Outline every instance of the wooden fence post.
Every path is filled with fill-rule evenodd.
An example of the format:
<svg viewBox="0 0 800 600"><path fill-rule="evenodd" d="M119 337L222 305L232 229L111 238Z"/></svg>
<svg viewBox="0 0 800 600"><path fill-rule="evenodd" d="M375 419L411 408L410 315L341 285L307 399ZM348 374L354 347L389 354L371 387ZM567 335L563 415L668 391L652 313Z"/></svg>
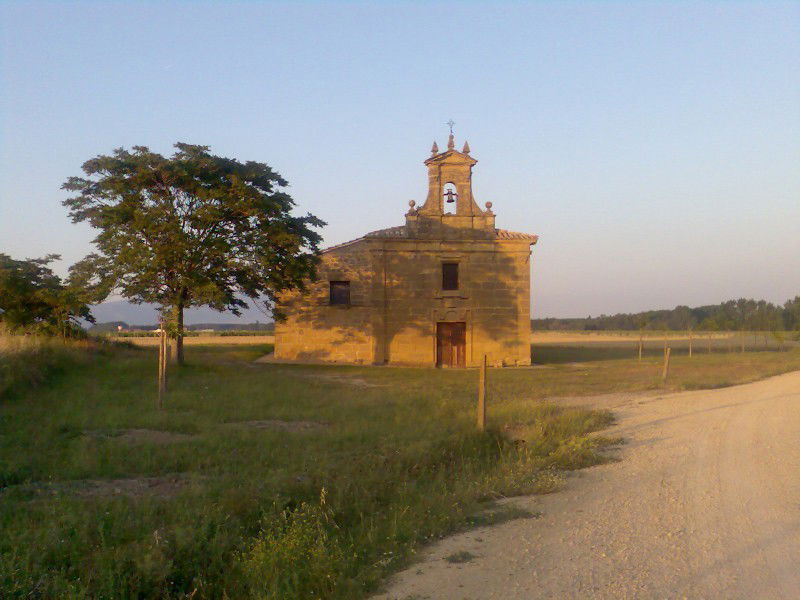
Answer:
<svg viewBox="0 0 800 600"><path fill-rule="evenodd" d="M665 355L665 359L662 376L662 384L666 384L669 372L670 357L671 351L671 347L667 347Z"/></svg>
<svg viewBox="0 0 800 600"><path fill-rule="evenodd" d="M477 424L479 431L485 431L486 415L486 393L487 383L486 378L487 360L487 356L484 354L482 358L479 370L478 400L477 413Z"/></svg>
<svg viewBox="0 0 800 600"><path fill-rule="evenodd" d="M643 332L640 330L639 342L638 347L638 360L640 363L642 359L643 349Z"/></svg>
<svg viewBox="0 0 800 600"><path fill-rule="evenodd" d="M693 331L690 327L689 332L689 341L688 356L691 358L693 354Z"/></svg>

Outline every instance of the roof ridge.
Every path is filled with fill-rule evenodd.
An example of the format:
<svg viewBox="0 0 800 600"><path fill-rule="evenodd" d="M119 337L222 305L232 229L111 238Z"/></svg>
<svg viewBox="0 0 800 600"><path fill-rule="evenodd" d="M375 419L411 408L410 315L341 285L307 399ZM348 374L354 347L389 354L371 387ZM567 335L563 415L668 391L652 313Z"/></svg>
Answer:
<svg viewBox="0 0 800 600"><path fill-rule="evenodd" d="M369 238L396 238L409 239L406 224L392 227L371 231L360 237L322 249L322 253L348 246ZM507 240L527 240L534 244L538 241L538 235L497 228L494 229L496 239Z"/></svg>

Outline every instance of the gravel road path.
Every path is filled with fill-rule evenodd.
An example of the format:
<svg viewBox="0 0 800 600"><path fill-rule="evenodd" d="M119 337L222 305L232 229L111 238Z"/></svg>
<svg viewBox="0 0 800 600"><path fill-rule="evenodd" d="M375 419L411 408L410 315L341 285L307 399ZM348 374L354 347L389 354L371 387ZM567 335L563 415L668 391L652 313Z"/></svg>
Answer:
<svg viewBox="0 0 800 600"><path fill-rule="evenodd" d="M599 397L592 404L613 409L619 422L609 433L629 440L620 453L621 461L581 471L569 477L565 490L554 495L514 499L514 503L542 515L450 537L427 550L424 560L394 578L387 590L375 599L481 599L585 598L800 599L800 371L751 384L716 390L663 395ZM456 565L444 559L463 550L476 557Z"/></svg>

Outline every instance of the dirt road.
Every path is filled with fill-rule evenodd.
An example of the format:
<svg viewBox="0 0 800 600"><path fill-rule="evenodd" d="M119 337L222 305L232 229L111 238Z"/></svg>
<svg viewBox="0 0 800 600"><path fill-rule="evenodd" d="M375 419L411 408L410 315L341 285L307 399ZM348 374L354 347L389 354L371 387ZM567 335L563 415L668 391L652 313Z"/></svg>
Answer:
<svg viewBox="0 0 800 600"><path fill-rule="evenodd" d="M800 371L751 384L724 389L657 396L599 397L594 403L614 409L619 423L610 433L624 436L628 441L618 456L623 460L572 474L563 492L511 501L542 516L472 531L445 540L428 551L424 560L397 576L377 599L486 599L581 598L800 599ZM476 556L458 565L445 559L463 551Z"/></svg>

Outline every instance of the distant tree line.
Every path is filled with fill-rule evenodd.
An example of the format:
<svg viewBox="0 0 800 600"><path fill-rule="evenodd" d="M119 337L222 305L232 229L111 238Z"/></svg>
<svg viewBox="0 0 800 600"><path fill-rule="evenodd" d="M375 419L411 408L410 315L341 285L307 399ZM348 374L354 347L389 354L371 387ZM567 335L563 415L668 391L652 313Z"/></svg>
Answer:
<svg viewBox="0 0 800 600"><path fill-rule="evenodd" d="M659 310L581 318L557 318L531 319L532 330L572 330L595 331L618 330L663 330L685 331L691 329L702 331L800 331L800 296L796 296L782 305L778 305L762 300L744 299L732 300L716 305L710 305L693 308L686 306L678 306L670 310Z"/></svg>

